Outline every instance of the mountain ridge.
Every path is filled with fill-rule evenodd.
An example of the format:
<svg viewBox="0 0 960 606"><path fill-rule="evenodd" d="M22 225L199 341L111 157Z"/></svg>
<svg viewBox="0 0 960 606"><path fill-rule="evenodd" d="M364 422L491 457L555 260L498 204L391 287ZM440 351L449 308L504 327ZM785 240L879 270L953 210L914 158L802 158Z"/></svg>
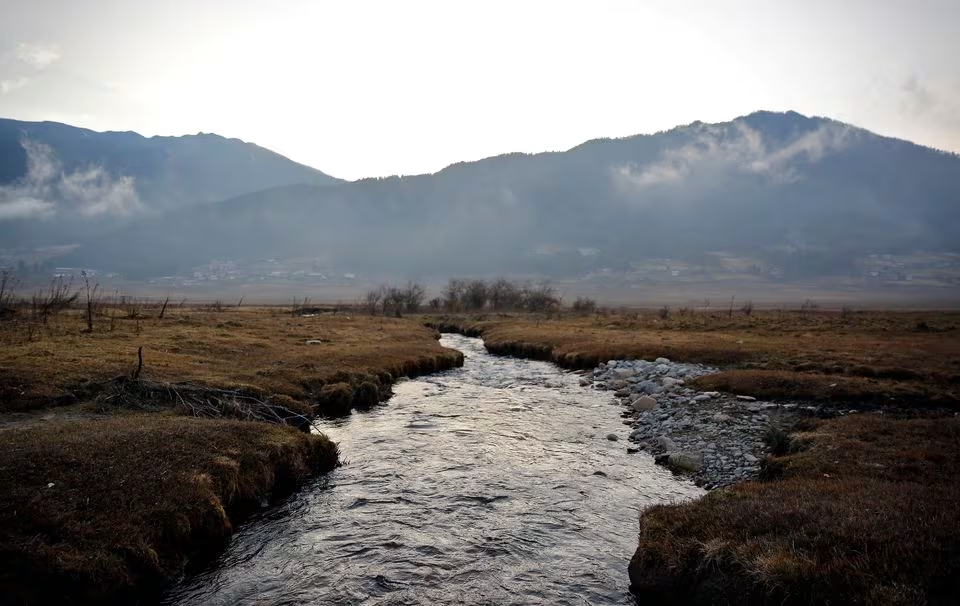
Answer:
<svg viewBox="0 0 960 606"><path fill-rule="evenodd" d="M331 187L288 185L166 215L160 221L117 234L117 242L138 243L167 254L133 259L121 270L186 271L213 258L252 262L259 258L312 257L344 270L405 275L456 273L580 275L611 267L624 271L648 258L705 259L715 250L753 257L762 271L790 277L853 272L859 259L870 254L899 253L924 247L954 252L960 245L960 159L950 154L890 138L827 118L809 118L796 113L757 112L720 124L695 123L654 134L586 142L565 152L515 153L452 164L433 174L364 179ZM91 242L86 259L102 264L119 255L118 247Z"/></svg>
<svg viewBox="0 0 960 606"><path fill-rule="evenodd" d="M900 254L919 249L958 251L960 240L960 157L884 136L831 119L788 112L759 111L719 124L696 122L653 134L591 140L561 152L513 153L451 164L433 174L381 177L325 185L298 183L246 192L224 200L171 209L81 240L82 246L66 259L74 266L91 266L136 276L186 274L216 258L248 265L267 258L312 258L314 265L371 275L518 274L554 277L591 275L610 270L627 274L655 259L670 259L706 273L714 270L720 253L750 260L751 271L790 278L863 272L863 258L878 254Z"/></svg>

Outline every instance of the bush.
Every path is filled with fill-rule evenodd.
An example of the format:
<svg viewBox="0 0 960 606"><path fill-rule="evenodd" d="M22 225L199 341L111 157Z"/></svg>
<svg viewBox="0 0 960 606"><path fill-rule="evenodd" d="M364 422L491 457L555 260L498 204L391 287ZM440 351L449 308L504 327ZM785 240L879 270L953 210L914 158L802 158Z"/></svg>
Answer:
<svg viewBox="0 0 960 606"><path fill-rule="evenodd" d="M596 310L596 303L594 300L587 297L578 297L571 306L572 311L579 314L593 314Z"/></svg>

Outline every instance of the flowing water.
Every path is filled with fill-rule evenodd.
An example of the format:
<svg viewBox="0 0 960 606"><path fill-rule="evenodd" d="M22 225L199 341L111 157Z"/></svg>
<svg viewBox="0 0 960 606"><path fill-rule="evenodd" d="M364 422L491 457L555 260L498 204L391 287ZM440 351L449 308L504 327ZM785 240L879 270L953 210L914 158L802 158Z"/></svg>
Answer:
<svg viewBox="0 0 960 606"><path fill-rule="evenodd" d="M648 505L689 499L703 492L654 465L646 454L626 454L626 428L610 394L579 386L579 378L548 363L490 356L480 340L445 334L442 344L465 352L464 367L397 384L388 404L338 420L321 422L321 430L339 443L344 465L242 527L218 561L206 571L187 579L169 595L168 604L632 604L626 567L636 545L639 510ZM622 441L607 440L615 432Z"/></svg>

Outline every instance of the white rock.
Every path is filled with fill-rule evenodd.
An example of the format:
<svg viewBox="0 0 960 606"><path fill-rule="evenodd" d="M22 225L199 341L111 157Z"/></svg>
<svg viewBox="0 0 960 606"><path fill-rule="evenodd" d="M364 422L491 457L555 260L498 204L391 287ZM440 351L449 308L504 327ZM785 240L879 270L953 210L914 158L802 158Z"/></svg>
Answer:
<svg viewBox="0 0 960 606"><path fill-rule="evenodd" d="M681 471L696 472L703 466L703 454L700 452L694 452L686 451L684 452L676 452L669 454L668 463L670 467Z"/></svg>
<svg viewBox="0 0 960 606"><path fill-rule="evenodd" d="M751 396L743 395L735 395L738 400L751 402L756 401L756 398Z"/></svg>
<svg viewBox="0 0 960 606"><path fill-rule="evenodd" d="M671 451L676 450L677 446L673 440L666 436L659 436L655 441L656 445L666 451Z"/></svg>
<svg viewBox="0 0 960 606"><path fill-rule="evenodd" d="M666 358L662 357L658 357L654 362L656 364L670 364L670 360Z"/></svg>
<svg viewBox="0 0 960 606"><path fill-rule="evenodd" d="M651 410L657 406L657 400L649 395L645 395L637 398L631 403L631 407L637 412Z"/></svg>

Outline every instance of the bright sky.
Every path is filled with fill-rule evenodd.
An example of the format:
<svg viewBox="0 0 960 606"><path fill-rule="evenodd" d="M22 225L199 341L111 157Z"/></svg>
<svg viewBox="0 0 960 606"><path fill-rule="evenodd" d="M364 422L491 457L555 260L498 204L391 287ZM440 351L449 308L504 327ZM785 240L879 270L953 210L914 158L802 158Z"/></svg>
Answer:
<svg viewBox="0 0 960 606"><path fill-rule="evenodd" d="M484 1L355 0L0 0L0 117L59 121L96 130L133 130L149 136L212 132L253 142L342 178L434 172L451 163L515 151L563 150L592 138L654 132L697 120L721 122L762 108L828 116L885 134L960 153L960 0L786 0Z"/></svg>

